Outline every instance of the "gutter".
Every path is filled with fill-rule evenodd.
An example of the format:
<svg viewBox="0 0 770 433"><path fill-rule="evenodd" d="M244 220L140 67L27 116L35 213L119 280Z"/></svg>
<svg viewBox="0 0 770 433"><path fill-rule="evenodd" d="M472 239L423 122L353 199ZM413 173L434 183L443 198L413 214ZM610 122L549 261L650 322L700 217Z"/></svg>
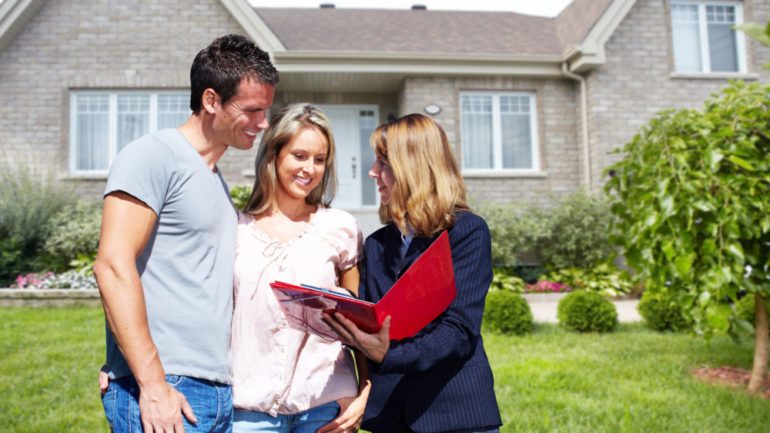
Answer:
<svg viewBox="0 0 770 433"><path fill-rule="evenodd" d="M569 71L568 62L562 62L562 73L563 75L580 83L581 124L582 130L581 145L583 156L583 171L582 182L583 186L588 193L592 191L591 170L590 172L591 164L589 146L588 116L587 111L588 107L587 98L587 91L586 78L582 76Z"/></svg>

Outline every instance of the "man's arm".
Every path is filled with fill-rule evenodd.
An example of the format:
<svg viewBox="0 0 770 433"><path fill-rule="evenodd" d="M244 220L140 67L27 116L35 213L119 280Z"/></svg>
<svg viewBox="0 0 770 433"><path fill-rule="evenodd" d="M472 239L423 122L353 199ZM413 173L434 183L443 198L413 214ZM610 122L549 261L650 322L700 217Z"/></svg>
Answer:
<svg viewBox="0 0 770 433"><path fill-rule="evenodd" d="M136 265L136 260L148 242L157 219L153 210L141 201L123 192L114 192L105 197L99 246L94 272L98 284L107 321L119 348L126 360L140 388L139 403L144 432L183 431L182 411L190 422L195 422L194 415L184 396L166 383L164 370L161 364L157 349L150 335L142 286Z"/></svg>

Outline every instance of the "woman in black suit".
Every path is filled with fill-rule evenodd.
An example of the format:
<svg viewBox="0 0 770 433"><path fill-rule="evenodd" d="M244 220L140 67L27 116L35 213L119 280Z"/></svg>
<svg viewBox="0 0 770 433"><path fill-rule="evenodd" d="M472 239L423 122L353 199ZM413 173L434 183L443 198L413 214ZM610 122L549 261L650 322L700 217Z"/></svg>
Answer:
<svg viewBox="0 0 770 433"><path fill-rule="evenodd" d="M415 432L497 432L501 422L493 387L493 378L480 333L486 294L492 279L490 234L485 221L471 212L466 202L466 188L445 133L437 123L427 116L411 114L377 127L370 141L377 157L368 174L376 180L381 199L380 220L387 225L366 238L361 273L360 297L374 303L383 297L400 275L431 243L444 230L448 231L453 261L457 296L447 310L414 337L397 341L388 339L389 318L378 334L367 334L339 314L327 319L346 343L365 354L370 361L372 389L364 416L363 428L376 433Z"/></svg>

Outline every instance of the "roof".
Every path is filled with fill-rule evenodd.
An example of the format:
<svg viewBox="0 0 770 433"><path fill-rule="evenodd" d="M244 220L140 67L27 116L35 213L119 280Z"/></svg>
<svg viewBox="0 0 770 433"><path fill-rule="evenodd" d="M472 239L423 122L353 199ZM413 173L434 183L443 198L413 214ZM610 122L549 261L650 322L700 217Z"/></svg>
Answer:
<svg viewBox="0 0 770 433"><path fill-rule="evenodd" d="M430 53L542 55L560 55L563 49L556 30L554 19L506 12L476 12L412 10L259 8L257 12L267 25L289 51L316 51Z"/></svg>
<svg viewBox="0 0 770 433"><path fill-rule="evenodd" d="M597 22L612 0L575 0L555 18L528 15L511 12L493 12L417 10L340 9L256 8L256 13L289 51L323 51L346 52L477 54L532 56L561 56L570 48L577 46Z"/></svg>

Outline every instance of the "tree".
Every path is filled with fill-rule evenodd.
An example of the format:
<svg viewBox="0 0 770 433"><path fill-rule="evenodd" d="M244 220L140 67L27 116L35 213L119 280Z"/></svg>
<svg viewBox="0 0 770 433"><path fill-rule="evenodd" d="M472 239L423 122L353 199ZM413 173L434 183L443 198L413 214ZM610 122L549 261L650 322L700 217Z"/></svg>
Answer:
<svg viewBox="0 0 770 433"><path fill-rule="evenodd" d="M708 337L716 333L737 334L741 329L750 330L751 325L738 317L731 305L743 294L755 295L755 355L749 391L757 392L767 374L768 322L765 300L770 294L770 103L770 86L732 82L721 94L712 96L701 110L688 109L662 112L625 146L623 159L606 169L612 176L605 187L612 197L612 211L617 217L613 230L615 240L624 247L625 257L650 290L671 291L694 320L696 331Z"/></svg>

